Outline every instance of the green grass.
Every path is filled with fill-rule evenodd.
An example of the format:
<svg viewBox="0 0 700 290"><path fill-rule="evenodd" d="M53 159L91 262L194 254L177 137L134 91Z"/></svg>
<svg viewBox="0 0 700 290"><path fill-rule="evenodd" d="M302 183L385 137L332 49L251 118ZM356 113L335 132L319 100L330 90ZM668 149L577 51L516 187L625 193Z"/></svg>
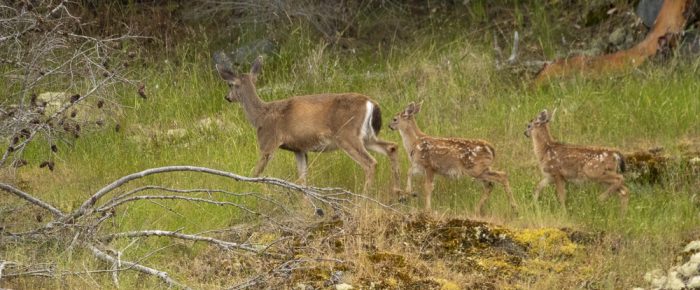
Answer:
<svg viewBox="0 0 700 290"><path fill-rule="evenodd" d="M487 47L461 36L417 32L414 41L379 51L344 52L311 40L304 29L298 29L281 45L278 55L267 57L258 89L263 100L275 100L297 95L330 92L359 92L371 96L380 103L385 123L411 101L424 101L423 109L417 118L420 127L430 135L487 139L495 145L497 153L496 169L507 171L521 211L517 216L510 213L503 189L497 186L487 207L487 219L515 227L566 226L618 236L623 242L622 250L603 250L589 261L607 273L597 281L602 288L632 287L647 270L670 265L673 254L700 224L698 206L689 201L694 190L687 184L646 185L630 183L631 197L629 213L623 220L618 217L619 201L615 196L602 204L595 199L602 188L594 184L568 185L568 215L563 214L551 188L545 190L538 204L532 202L531 193L540 176L529 139L523 136L524 125L542 109L558 109L552 125L552 134L563 142L614 147L627 151L661 145L671 154L678 154L677 144L682 138L700 135L700 83L697 79L699 62L676 61L664 66L649 65L627 75L593 80L577 79L556 81L542 88L535 88L494 69L494 61ZM175 66L174 59L143 69L138 76L147 84L148 99L142 100L132 91L122 91L124 103L129 107L119 119L122 131L105 130L60 144L56 171L52 173L38 168L37 164L47 157L46 144L36 143L26 153L32 165L19 171L20 179L26 181L28 191L66 211L76 208L90 194L121 176L152 167L183 164L209 167L249 175L258 157L254 130L246 121L239 104L228 103L223 98L227 88L214 72L208 50L183 49ZM180 228L193 232L224 227L243 217L236 210L206 206L196 207L174 201L163 205L140 203L126 209L119 220L121 229ZM358 192L362 188L363 174L359 167L342 152L310 155L309 181L312 185L342 187ZM482 187L468 178L457 180L438 178L433 199L434 211L471 215ZM243 192L268 189L192 174L168 174L136 182L140 184L161 184L188 188L213 187ZM293 180L297 177L293 154L279 150L263 175ZM377 155L379 162L374 195L385 201L390 201L388 159ZM169 269L182 269L166 259L173 251L186 258L197 254L197 250L176 246L153 256L147 263ZM136 259L161 244L151 241L129 252L129 257ZM385 126L379 136L400 144L400 136ZM77 261L95 262L79 255L60 259L67 265ZM402 185L408 165L405 153L401 147ZM199 125L204 118L220 121L220 125L204 128ZM167 130L186 129L184 137L168 137ZM545 287L552 288L572 286L558 284L556 276ZM422 207L421 198L409 202L409 207ZM69 285L94 285L76 278ZM157 287L157 282L150 281L146 286ZM107 285L108 277L98 282Z"/></svg>

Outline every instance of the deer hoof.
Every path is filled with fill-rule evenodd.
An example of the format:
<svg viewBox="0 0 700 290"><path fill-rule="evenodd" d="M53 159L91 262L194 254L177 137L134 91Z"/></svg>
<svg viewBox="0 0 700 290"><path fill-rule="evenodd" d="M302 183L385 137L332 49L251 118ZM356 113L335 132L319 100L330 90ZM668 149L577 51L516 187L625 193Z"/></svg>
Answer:
<svg viewBox="0 0 700 290"><path fill-rule="evenodd" d="M323 209L319 208L316 208L315 213L317 215L321 217L323 217L325 213L324 213Z"/></svg>
<svg viewBox="0 0 700 290"><path fill-rule="evenodd" d="M407 201L407 197L402 195L402 196L399 197L398 202L401 203L406 203Z"/></svg>

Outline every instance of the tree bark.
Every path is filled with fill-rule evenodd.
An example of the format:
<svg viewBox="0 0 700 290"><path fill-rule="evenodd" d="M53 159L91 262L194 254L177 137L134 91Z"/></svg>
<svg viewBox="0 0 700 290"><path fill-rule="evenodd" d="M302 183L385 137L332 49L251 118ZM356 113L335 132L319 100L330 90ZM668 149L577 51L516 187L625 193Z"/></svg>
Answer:
<svg viewBox="0 0 700 290"><path fill-rule="evenodd" d="M579 74L589 76L601 75L633 69L644 63L647 59L668 48L672 48L683 30L690 15L692 5L694 0L665 0L654 24L646 38L632 48L605 55L595 56L574 56L569 58L557 60L550 64L544 66L542 70L536 76L535 83L539 85L551 79Z"/></svg>

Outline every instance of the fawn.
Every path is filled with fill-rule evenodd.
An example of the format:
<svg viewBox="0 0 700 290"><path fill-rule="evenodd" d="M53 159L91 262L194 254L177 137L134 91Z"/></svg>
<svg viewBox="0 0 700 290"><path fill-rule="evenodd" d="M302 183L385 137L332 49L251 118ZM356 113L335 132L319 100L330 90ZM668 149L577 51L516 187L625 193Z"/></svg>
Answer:
<svg viewBox="0 0 700 290"><path fill-rule="evenodd" d="M401 112L394 116L389 126L393 130L398 130L402 138L404 146L411 164L407 178L407 192L412 193L412 175L424 174L425 208L429 210L431 206L431 196L434 186L434 175L438 174L454 178L466 175L470 176L482 182L484 187L484 191L476 207L477 214L481 215L485 203L488 199L496 182L502 184L510 199L510 204L513 209L517 210L517 205L511 191L506 173L492 170L491 166L495 158L495 150L491 144L482 140L473 140L457 138L442 138L428 136L420 130L415 121L415 115L421 110L421 104L416 104L412 102Z"/></svg>
<svg viewBox="0 0 700 290"><path fill-rule="evenodd" d="M542 189L551 183L555 183L558 199L562 207L566 210L565 202L566 196L565 183L569 181L581 181L588 180L606 184L610 186L598 197L602 201L607 199L612 192L618 191L621 201L621 210L624 216L629 198L628 190L624 184L624 176L620 173L625 171L625 163L622 155L619 151L611 149L565 144L555 141L549 133L549 123L553 114L548 114L547 110L543 110L536 118L530 121L524 135L532 139L534 152L539 164L540 169L544 177L535 188L533 196L536 202Z"/></svg>
<svg viewBox="0 0 700 290"><path fill-rule="evenodd" d="M327 94L296 96L277 101L265 102L257 95L255 83L262 69L262 58L258 57L252 65L250 74L239 74L226 65L228 59L221 52L214 55L217 70L221 78L229 85L230 89L225 99L231 102L240 102L247 119L256 130L258 145L261 156L253 171L253 176L259 176L265 168L277 148L294 152L299 176L302 183L306 185L307 165L307 152L327 152L340 148L362 167L365 173L363 192L368 192L375 174L376 160L368 153L367 149L389 156L392 169L392 189L399 193L399 168L397 160L397 144L381 140L377 136L381 127L381 112L378 104L367 96L355 93Z"/></svg>

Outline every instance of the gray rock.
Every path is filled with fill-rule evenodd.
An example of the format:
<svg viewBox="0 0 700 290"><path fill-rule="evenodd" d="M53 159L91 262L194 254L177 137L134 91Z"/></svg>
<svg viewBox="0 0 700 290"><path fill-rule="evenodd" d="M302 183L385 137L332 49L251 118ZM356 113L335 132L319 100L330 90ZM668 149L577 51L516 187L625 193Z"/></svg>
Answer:
<svg viewBox="0 0 700 290"><path fill-rule="evenodd" d="M646 273L645 272L644 278L646 281L653 284L653 280L654 281L663 277L665 278L664 276L664 272L660 269L655 269Z"/></svg>
<svg viewBox="0 0 700 290"><path fill-rule="evenodd" d="M626 36L626 32L624 28L617 28L609 35L608 40L612 45L618 45L622 44L625 40Z"/></svg>
<svg viewBox="0 0 700 290"><path fill-rule="evenodd" d="M687 289L700 289L700 276L697 276L690 279L689 280L686 286L689 288Z"/></svg>
<svg viewBox="0 0 700 290"><path fill-rule="evenodd" d="M335 289L338 290L350 290L355 288L351 285L344 283L343 284L339 284L335 285Z"/></svg>
<svg viewBox="0 0 700 290"><path fill-rule="evenodd" d="M693 255L689 258L689 262L700 263L700 252L697 253Z"/></svg>
<svg viewBox="0 0 700 290"><path fill-rule="evenodd" d="M688 278L699 274L700 272L700 263L694 262L687 262L678 268L678 273L684 277Z"/></svg>
<svg viewBox="0 0 700 290"><path fill-rule="evenodd" d="M640 0L636 10L636 14L641 18L644 25L648 27L652 27L660 10L664 0Z"/></svg>
<svg viewBox="0 0 700 290"><path fill-rule="evenodd" d="M665 286L664 284L664 289L677 290L681 290L685 288L686 286L682 279L681 278L678 272L674 271L671 271L668 276L667 279Z"/></svg>
<svg viewBox="0 0 700 290"><path fill-rule="evenodd" d="M684 252L689 252L700 251L700 240L690 242L684 249Z"/></svg>

